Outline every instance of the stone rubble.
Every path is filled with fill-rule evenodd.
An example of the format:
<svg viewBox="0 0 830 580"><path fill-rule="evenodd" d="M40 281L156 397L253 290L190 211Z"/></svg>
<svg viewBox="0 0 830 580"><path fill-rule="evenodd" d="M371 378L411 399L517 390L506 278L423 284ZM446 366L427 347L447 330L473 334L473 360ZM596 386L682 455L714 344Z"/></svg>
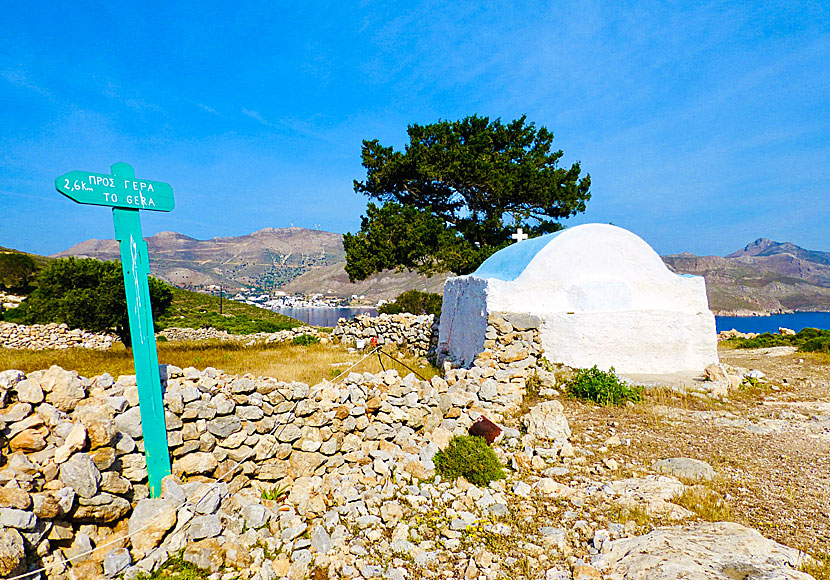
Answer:
<svg viewBox="0 0 830 580"><path fill-rule="evenodd" d="M57 367L25 374L11 369L0 373L0 578L46 566L49 572L32 578L131 578L156 571L175 554L209 572L211 580L335 578L455 578L496 580L502 578L602 578L601 574L629 570L618 578L644 577L626 556L625 542L642 542L651 558L645 565L666 565L657 537L682 547L679 527L659 528L645 537L608 516L616 508L640 509L668 519L687 520L691 514L670 500L686 487L672 476L649 474L616 481L614 450L626 443L613 436L593 444L573 445L562 404L554 398L526 406L529 381L542 383L541 392L553 392L555 377L540 366L541 348L536 329L517 330L498 313L489 319L486 349L469 369L444 364L444 376L425 381L389 370L378 374L352 372L336 383L325 381L317 385L163 365L160 369L173 474L164 480L161 497L150 499L135 376L86 378ZM463 480L445 481L435 473L434 455L484 414L503 430L492 446L509 477L479 488ZM730 538L724 545L760 547L758 568L785 578L809 578L794 571L793 551L731 524L705 532ZM695 568L689 578L730 578L729 556L703 540L695 549L724 564L717 574ZM675 458L653 468L686 478L691 465ZM739 564L756 566L748 554Z"/></svg>
<svg viewBox="0 0 830 580"><path fill-rule="evenodd" d="M120 340L112 335L93 333L79 329L70 329L66 324L22 325L14 323L0 321L0 347L6 348L34 350L57 349L64 349L77 347L98 350L107 350Z"/></svg>
<svg viewBox="0 0 830 580"><path fill-rule="evenodd" d="M187 341L210 340L233 341L252 343L258 343L263 342L267 344L274 343L288 342L299 336L306 335L314 336L324 343L329 341L330 337L328 333L309 326L300 326L293 328L273 333L233 334L212 327L195 329L171 327L158 332L157 336L163 337L169 341Z"/></svg>
<svg viewBox="0 0 830 580"><path fill-rule="evenodd" d="M375 317L371 317L367 314L359 315L353 319L341 318L332 333L332 337L347 345L352 345L359 349L369 346L374 341L378 345L393 344L409 351L416 356L427 356L434 351L438 338L438 320L432 315L416 315L403 313L401 314L381 314Z"/></svg>

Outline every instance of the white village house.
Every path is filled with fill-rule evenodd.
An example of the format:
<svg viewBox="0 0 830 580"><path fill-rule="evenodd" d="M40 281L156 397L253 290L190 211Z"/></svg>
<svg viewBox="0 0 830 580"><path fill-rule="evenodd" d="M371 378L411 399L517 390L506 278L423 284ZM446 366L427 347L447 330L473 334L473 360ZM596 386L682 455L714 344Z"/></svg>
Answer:
<svg viewBox="0 0 830 580"><path fill-rule="evenodd" d="M629 374L700 373L707 365L718 362L715 320L708 306L704 278L670 272L656 252L643 239L624 229L606 224L587 224L513 244L491 256L472 274L448 279L445 285L439 335L439 349L443 348L456 363L467 367L483 349L488 315L496 312L537 317L546 359L573 367L598 367Z"/></svg>

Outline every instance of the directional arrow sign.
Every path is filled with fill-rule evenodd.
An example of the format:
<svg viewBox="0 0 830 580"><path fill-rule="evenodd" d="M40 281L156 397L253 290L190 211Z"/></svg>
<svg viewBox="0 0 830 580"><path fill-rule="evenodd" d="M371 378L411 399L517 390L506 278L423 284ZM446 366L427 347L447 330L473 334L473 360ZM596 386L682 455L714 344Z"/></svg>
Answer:
<svg viewBox="0 0 830 580"><path fill-rule="evenodd" d="M160 497L162 479L171 473L171 467L158 360L148 282L150 271L147 244L142 235L139 210L171 211L174 207L173 188L166 183L135 178L134 169L127 163L117 163L111 166L112 174L73 171L57 178L55 182L58 191L78 203L108 206L112 207L116 238L119 242L138 392L149 487L151 497Z"/></svg>
<svg viewBox="0 0 830 580"><path fill-rule="evenodd" d="M121 208L161 211L170 211L175 207L172 187L167 183L107 174L78 171L72 171L57 178L55 184L58 191L78 203L100 205Z"/></svg>

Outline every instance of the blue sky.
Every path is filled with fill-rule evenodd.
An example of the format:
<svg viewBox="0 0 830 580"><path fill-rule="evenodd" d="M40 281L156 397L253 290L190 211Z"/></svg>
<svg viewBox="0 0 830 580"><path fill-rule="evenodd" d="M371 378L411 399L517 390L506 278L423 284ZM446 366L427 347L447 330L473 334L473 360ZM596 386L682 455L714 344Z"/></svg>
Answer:
<svg viewBox="0 0 830 580"><path fill-rule="evenodd" d="M112 221L108 208L77 205L54 191L54 178L73 169L106 173L115 161L133 164L137 177L170 182L178 205L172 213L143 212L144 235L171 229L201 239L250 233L264 227L300 226L338 232L356 231L367 199L353 192L352 181L366 176L360 162L360 140L376 138L386 145L404 146L407 124L459 119L474 113L508 121L521 115L553 131L566 165L578 160L593 179L588 212L565 223L612 222L636 232L661 253L726 254L761 236L830 251L830 11L826 2L524 3L438 2L234 3L204 2L15 3L4 7L0 51L0 245L43 254L58 252L88 238L113 238Z"/></svg>

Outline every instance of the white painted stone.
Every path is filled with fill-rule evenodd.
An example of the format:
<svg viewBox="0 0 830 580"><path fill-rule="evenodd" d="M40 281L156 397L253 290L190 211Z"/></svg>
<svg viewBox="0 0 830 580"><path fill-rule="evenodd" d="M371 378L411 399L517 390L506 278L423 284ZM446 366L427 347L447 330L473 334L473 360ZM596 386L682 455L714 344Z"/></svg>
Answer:
<svg viewBox="0 0 830 580"><path fill-rule="evenodd" d="M638 236L619 227L602 224L586 224L511 245L490 257L472 274L449 279L445 286L438 348L445 347L452 358L467 367L483 349L488 315L496 312L533 314L540 319L540 332L546 359L573 367L613 367L620 373L664 373L686 371L701 372L708 364L717 363L715 320L709 309L703 277L677 275L668 270L656 252Z"/></svg>

